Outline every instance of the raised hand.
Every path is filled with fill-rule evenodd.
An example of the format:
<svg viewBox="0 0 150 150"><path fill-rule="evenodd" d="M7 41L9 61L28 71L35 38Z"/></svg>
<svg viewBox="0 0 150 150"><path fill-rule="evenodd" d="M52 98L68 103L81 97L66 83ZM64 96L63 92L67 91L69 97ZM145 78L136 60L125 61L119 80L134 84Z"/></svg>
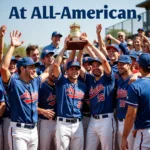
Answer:
<svg viewBox="0 0 150 150"><path fill-rule="evenodd" d="M21 46L24 42L25 41L20 41L21 33L20 31L20 33L16 30L17 31L12 31L14 32L10 33L11 41L11 46L17 47Z"/></svg>
<svg viewBox="0 0 150 150"><path fill-rule="evenodd" d="M65 39L64 43L64 47L67 51L67 45L68 41L72 40L71 39L71 36L69 34Z"/></svg>
<svg viewBox="0 0 150 150"><path fill-rule="evenodd" d="M96 27L96 33L99 34L101 33L102 29L102 25L100 24L99 23Z"/></svg>
<svg viewBox="0 0 150 150"><path fill-rule="evenodd" d="M106 39L113 39L113 36L111 34L107 34L109 35L106 35Z"/></svg>
<svg viewBox="0 0 150 150"><path fill-rule="evenodd" d="M88 43L88 38L86 33L84 32L83 32L80 37L81 40L86 40Z"/></svg>
<svg viewBox="0 0 150 150"><path fill-rule="evenodd" d="M89 46L93 45L88 39L87 34L85 32L81 34L80 39L82 40L86 40L87 41L87 45L85 46Z"/></svg>
<svg viewBox="0 0 150 150"><path fill-rule="evenodd" d="M6 25L4 25L0 27L0 36L3 37L4 37L5 34L7 29Z"/></svg>

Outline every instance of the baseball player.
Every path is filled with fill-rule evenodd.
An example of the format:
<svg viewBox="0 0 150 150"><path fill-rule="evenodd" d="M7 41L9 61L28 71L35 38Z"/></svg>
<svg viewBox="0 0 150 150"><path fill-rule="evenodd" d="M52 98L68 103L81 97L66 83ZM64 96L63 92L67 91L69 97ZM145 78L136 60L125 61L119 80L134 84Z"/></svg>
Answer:
<svg viewBox="0 0 150 150"><path fill-rule="evenodd" d="M91 73L91 57L84 57L83 59L83 63L82 64L86 71L90 73Z"/></svg>
<svg viewBox="0 0 150 150"><path fill-rule="evenodd" d="M0 79L0 83L1 95L0 93L1 97L1 111L4 111L2 116L1 116L2 118L0 122L2 128L2 132L1 139L3 139L3 145L0 149L5 150L9 150L8 141L8 129L10 124L9 113L9 107L10 109L9 104L7 94L3 86L1 76ZM6 26L2 26L0 29L0 63L3 56L4 40L4 35L6 31ZM16 67L17 59L16 61L14 57L12 57L11 60L9 67L9 69L11 73L12 74L16 72ZM5 112L4 110L3 108L5 108Z"/></svg>
<svg viewBox="0 0 150 150"><path fill-rule="evenodd" d="M47 81L43 83L40 89L39 94L39 106L38 110L40 115L39 114L40 119L39 126L39 144L40 150L50 150L52 143L52 139L54 143L56 141L54 141L56 129L56 113L55 115L56 109L56 100L55 85L52 76L47 80Z"/></svg>
<svg viewBox="0 0 150 150"><path fill-rule="evenodd" d="M54 62L54 74L56 86L56 90L57 110L57 123L56 132L57 150L70 150L68 149L75 150L83 150L83 146L84 140L83 131L82 120L81 122L82 115L81 111L82 105L82 101L84 98L86 91L86 87L85 83L82 82L78 80L78 79L80 72L80 67L81 69L79 62L75 61L69 61L67 64L67 77L66 79L62 73L61 74L60 65L64 54L67 48L67 41L68 39L66 38L64 47Z"/></svg>
<svg viewBox="0 0 150 150"><path fill-rule="evenodd" d="M4 143L3 146L4 144L3 149L5 150L9 150L8 139L8 131L10 124L10 109L9 96L7 92L3 86L2 85L4 97L6 106L6 109L3 115L3 122L2 126L3 134L3 140L4 138L3 143ZM10 63L9 68L8 68L11 74L11 76L16 77L14 78L18 78L17 67L16 68L17 62L17 61L13 55L11 58L11 59ZM1 77L0 79L2 80Z"/></svg>
<svg viewBox="0 0 150 150"><path fill-rule="evenodd" d="M40 150L49 150L53 147L54 149L56 143L55 142L56 123L56 99L55 86L52 75L42 84L42 85L39 92L39 105L38 111L40 115L39 114L40 119L39 124L39 144ZM41 55L43 60L44 60L45 67L51 64L53 59L52 58L54 53L46 50L44 50Z"/></svg>
<svg viewBox="0 0 150 150"><path fill-rule="evenodd" d="M82 123L83 121L84 136L84 148L85 150L86 142L86 136L87 130L91 115L90 112L90 108L89 104L90 106L89 97L90 96L86 95L85 100L83 102L82 112L83 116ZM91 62L92 58L90 57L84 57L83 60L82 64L85 69L87 72L87 73L91 73Z"/></svg>
<svg viewBox="0 0 150 150"><path fill-rule="evenodd" d="M106 58L103 54L103 53L98 50L85 36L81 38L87 40L88 45L89 45L98 58L93 59L91 63L92 63L92 71L93 75L89 74L86 74L84 70L82 68L81 76L84 77L86 82L90 89L89 91L90 101L91 117L87 132L86 141L86 150L92 150L90 149L96 150L100 142L101 142L101 146L103 150L107 150L114 149L115 135L115 130L116 130L114 117L113 114L113 91L115 83L115 80L114 75L110 66Z"/></svg>
<svg viewBox="0 0 150 150"><path fill-rule="evenodd" d="M21 150L19 149L26 150L37 150L38 141L37 130L37 123L38 119L37 106L39 87L40 88L42 82L46 80L46 79L49 75L50 68L46 69L44 73L43 73L39 76L35 78L35 74L36 70L35 68L39 64L35 62L29 57L25 57L19 60L17 64L17 67L19 76L18 78L14 78L10 73L9 68L10 60L15 48L24 43L19 41L21 40L20 39L21 33L18 33L18 31L14 31L10 34L11 40L11 45L9 49L2 62L1 73L2 79L4 83L9 95L10 109L10 119L11 119L8 136L10 149Z"/></svg>
<svg viewBox="0 0 150 150"><path fill-rule="evenodd" d="M10 73L13 74L17 71L17 61L13 55L11 58L11 59L10 63L9 68Z"/></svg>
<svg viewBox="0 0 150 150"><path fill-rule="evenodd" d="M7 28L4 24L3 26L0 27L0 63L3 57L4 41L4 36L6 32Z"/></svg>
<svg viewBox="0 0 150 150"><path fill-rule="evenodd" d="M119 75L117 67L117 61L120 55L120 50L117 44L110 44L106 47L105 48L105 43L103 41L101 34L102 29L102 25L100 24L98 24L96 28L96 31L98 40L100 47L101 52L103 52L103 53L107 58L109 61L111 67L114 73L114 74L116 81L118 80L120 76ZM106 39L110 39L109 34L108 36L107 34Z"/></svg>
<svg viewBox="0 0 150 150"><path fill-rule="evenodd" d="M3 121L2 117L6 109L5 101L4 96L4 91L2 86L2 82L0 80L0 149L3 150L4 147L3 140L4 142L3 131L2 127Z"/></svg>
<svg viewBox="0 0 150 150"><path fill-rule="evenodd" d="M43 63L44 67L42 68L43 70L42 71L46 70L44 69L46 68L52 64L53 64L54 58L53 54L54 56L54 52L49 50L43 50L41 54L41 57L40 57Z"/></svg>
<svg viewBox="0 0 150 150"><path fill-rule="evenodd" d="M129 81L132 75L131 66L132 62L131 58L127 55L121 55L118 60L118 70L121 76L117 83L117 96L116 101L117 99L116 115L118 122L117 139L118 139L119 149L121 150L121 141L123 133L124 124L124 120L126 115L127 109L126 100L127 96L127 92L129 85ZM129 150L133 150L134 140L132 133L131 131L128 137L128 148Z"/></svg>
<svg viewBox="0 0 150 150"><path fill-rule="evenodd" d="M56 31L54 31L51 36L51 40L52 40L51 44L44 47L42 51L46 50L53 51L55 52L53 53L57 53L58 52L59 53L61 49L60 48L60 42L62 35L60 32Z"/></svg>
<svg viewBox="0 0 150 150"><path fill-rule="evenodd" d="M131 51L131 53L129 55L132 61L131 70L133 73L134 74L139 72L137 65L137 61L136 60L138 59L138 55L135 51Z"/></svg>
<svg viewBox="0 0 150 150"><path fill-rule="evenodd" d="M133 150L140 150L138 149L145 150L149 150L150 148L150 103L150 78L150 54L146 53L140 55L138 63L139 63L139 71L141 72L142 76L142 78L138 80L131 84L128 90L128 96L126 102L128 106L127 114L126 115L124 128L122 140L122 150L126 150L128 143L127 138L134 124L135 126L135 130L137 131Z"/></svg>
<svg viewBox="0 0 150 150"><path fill-rule="evenodd" d="M0 76L0 79L1 87L3 98L4 98L5 106L6 107L4 112L2 116L2 121L3 119L2 125L2 129L3 133L2 131L3 135L2 133L3 141L3 150L9 150L8 141L8 131L10 124L10 117L9 119L10 115L10 107L9 100L7 92L3 86L2 80Z"/></svg>

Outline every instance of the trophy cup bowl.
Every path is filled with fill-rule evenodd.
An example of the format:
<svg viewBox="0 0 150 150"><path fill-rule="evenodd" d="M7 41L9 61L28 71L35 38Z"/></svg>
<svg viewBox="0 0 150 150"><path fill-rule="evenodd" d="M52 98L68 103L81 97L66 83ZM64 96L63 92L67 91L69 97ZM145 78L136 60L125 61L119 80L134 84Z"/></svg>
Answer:
<svg viewBox="0 0 150 150"><path fill-rule="evenodd" d="M71 40L69 41L67 47L68 45L67 49L70 50L82 50L86 44L88 42L84 40L82 40L80 39L81 33L80 29L80 25L79 25L75 23L74 22L71 26L70 24L70 32Z"/></svg>

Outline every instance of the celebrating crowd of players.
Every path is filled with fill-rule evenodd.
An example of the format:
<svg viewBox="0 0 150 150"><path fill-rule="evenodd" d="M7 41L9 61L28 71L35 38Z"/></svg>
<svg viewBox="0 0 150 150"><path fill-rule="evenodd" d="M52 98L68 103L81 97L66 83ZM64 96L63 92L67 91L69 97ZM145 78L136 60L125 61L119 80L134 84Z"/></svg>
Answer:
<svg viewBox="0 0 150 150"><path fill-rule="evenodd" d="M56 31L52 33L51 39L52 43L42 49L41 56L37 45L29 45L26 49L26 57L20 58L20 56L13 56L14 49L20 46L25 42L20 40L22 34L18 31L14 31L10 34L11 44L5 56L3 56L4 40L4 36L7 28L3 25L0 29L0 120L0 150L51 150L55 149L60 150L95 150L99 149L106 150L123 150L127 149L132 150L150 150L150 57L150 42L148 37L146 37L142 28L138 28L138 34L133 40L128 38L127 42L125 33L121 31L117 33L118 39L109 34L105 37L107 42L104 42L101 35L102 25L100 24L96 26L97 42L90 42L86 33L82 33L80 39L88 41L84 49L79 51L72 50L69 54L67 50L67 42L72 39L70 36L66 37L63 48L59 46L62 34Z"/></svg>

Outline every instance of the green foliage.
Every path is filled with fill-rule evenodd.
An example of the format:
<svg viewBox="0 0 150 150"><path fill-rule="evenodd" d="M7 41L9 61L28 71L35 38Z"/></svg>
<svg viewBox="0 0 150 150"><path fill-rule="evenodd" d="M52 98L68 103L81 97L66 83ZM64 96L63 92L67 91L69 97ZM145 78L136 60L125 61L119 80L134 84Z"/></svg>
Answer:
<svg viewBox="0 0 150 150"><path fill-rule="evenodd" d="M16 48L13 54L14 56L18 54L22 56L22 57L26 56L26 47L24 46L19 46L21 47ZM6 54L8 50L10 45L4 44L4 48L3 52L4 56Z"/></svg>
<svg viewBox="0 0 150 150"><path fill-rule="evenodd" d="M19 46L21 47L16 48L13 54L14 56L19 54L20 55L23 57L27 56L26 55L26 47L28 46ZM9 45L5 43L4 46L3 54L5 55L6 54L8 50L10 45ZM40 47L39 48L40 53L42 52L40 51L44 48Z"/></svg>

